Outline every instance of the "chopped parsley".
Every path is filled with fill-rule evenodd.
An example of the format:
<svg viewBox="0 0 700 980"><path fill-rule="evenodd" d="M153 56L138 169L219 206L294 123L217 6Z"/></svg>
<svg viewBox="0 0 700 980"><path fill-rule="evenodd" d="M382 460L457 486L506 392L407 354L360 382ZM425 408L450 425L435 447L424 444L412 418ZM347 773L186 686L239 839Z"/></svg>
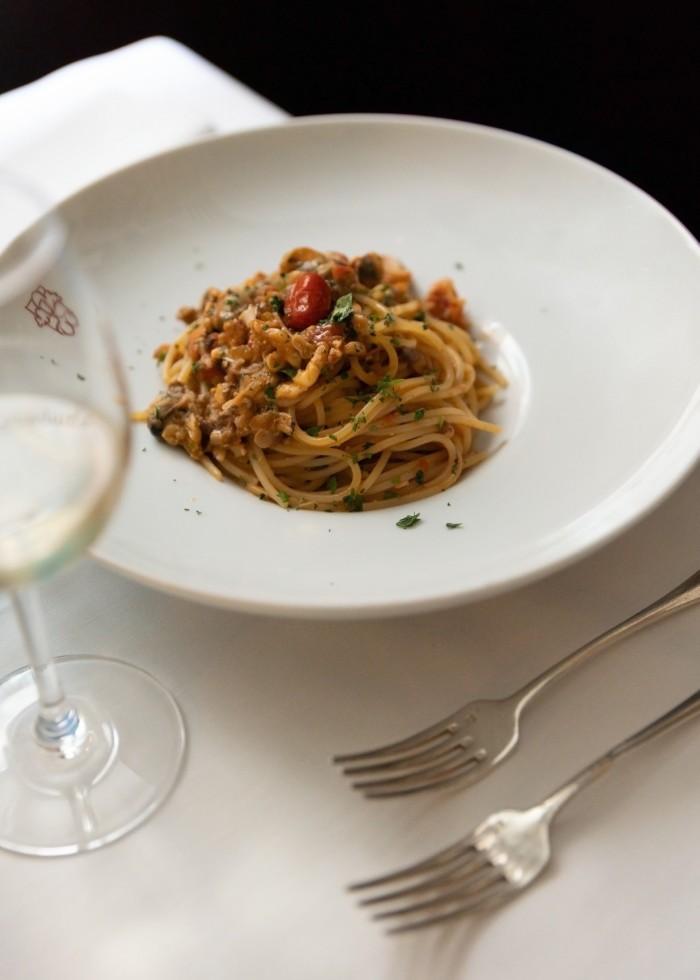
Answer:
<svg viewBox="0 0 700 980"><path fill-rule="evenodd" d="M336 302L328 322L335 323L339 323L349 319L352 315L353 311L352 305L353 301L352 293L347 293L340 297Z"/></svg>
<svg viewBox="0 0 700 980"><path fill-rule="evenodd" d="M405 529L413 527L420 522L420 513L414 513L405 516L396 522L396 526Z"/></svg>
<svg viewBox="0 0 700 980"><path fill-rule="evenodd" d="M455 529L460 528L463 526L462 522L447 522L445 526L449 529Z"/></svg>
<svg viewBox="0 0 700 980"><path fill-rule="evenodd" d="M390 375L386 374L378 383L376 387L377 393L383 402L388 397L393 397L400 401L400 397L394 389L394 386L399 383L401 379L392 379Z"/></svg>
<svg viewBox="0 0 700 980"><path fill-rule="evenodd" d="M284 302L281 296L277 295L272 295L269 299L269 305L272 310L276 313L280 315L283 313L284 307Z"/></svg>
<svg viewBox="0 0 700 980"><path fill-rule="evenodd" d="M362 511L363 509L364 501L361 493L359 493L353 489L349 494L343 497L343 501L350 512L351 511Z"/></svg>

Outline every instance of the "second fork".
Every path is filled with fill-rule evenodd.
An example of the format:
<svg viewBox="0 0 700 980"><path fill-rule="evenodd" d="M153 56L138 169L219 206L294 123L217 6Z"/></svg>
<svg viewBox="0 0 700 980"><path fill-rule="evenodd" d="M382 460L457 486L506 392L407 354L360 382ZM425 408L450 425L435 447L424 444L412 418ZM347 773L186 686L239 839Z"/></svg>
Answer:
<svg viewBox="0 0 700 980"><path fill-rule="evenodd" d="M583 664L616 641L671 614L700 601L700 570L675 588L628 618L577 649L534 678L520 689L504 699L472 701L439 721L406 738L372 750L334 756L333 761L343 767L343 772L354 780L352 786L370 797L388 797L443 787L458 781L467 785L482 779L514 750L518 742L520 717L524 708L551 683Z"/></svg>

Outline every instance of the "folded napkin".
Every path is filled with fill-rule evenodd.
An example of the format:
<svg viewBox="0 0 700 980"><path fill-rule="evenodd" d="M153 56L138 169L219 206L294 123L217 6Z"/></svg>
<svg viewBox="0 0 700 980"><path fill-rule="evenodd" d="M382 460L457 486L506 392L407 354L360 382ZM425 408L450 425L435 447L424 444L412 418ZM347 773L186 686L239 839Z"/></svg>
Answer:
<svg viewBox="0 0 700 980"><path fill-rule="evenodd" d="M58 201L96 179L153 154L214 133L226 133L283 121L287 114L180 43L166 37L154 37L66 66L28 85L0 96L0 166L14 170L39 184L48 196Z"/></svg>

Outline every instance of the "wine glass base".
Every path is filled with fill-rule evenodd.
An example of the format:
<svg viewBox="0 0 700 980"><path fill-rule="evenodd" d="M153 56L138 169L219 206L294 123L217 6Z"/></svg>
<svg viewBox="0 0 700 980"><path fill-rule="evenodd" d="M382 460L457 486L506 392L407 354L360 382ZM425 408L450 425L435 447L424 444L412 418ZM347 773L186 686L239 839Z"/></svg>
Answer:
<svg viewBox="0 0 700 980"><path fill-rule="evenodd" d="M148 819L168 797L180 774L185 754L185 725L179 708L170 694L152 676L136 666L108 658L68 657L54 661L70 704L80 712L82 728L72 750L58 751L41 746L34 733L37 706L34 679L27 667L0 681L0 848L29 855L58 856L93 850L118 839Z"/></svg>

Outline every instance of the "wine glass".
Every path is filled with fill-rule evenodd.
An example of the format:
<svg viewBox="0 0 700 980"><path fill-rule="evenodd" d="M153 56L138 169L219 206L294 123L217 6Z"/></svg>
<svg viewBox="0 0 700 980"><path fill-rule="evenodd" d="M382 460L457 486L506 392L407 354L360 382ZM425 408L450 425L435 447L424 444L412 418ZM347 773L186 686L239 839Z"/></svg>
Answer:
<svg viewBox="0 0 700 980"><path fill-rule="evenodd" d="M165 800L180 774L185 748L185 729L180 709L170 694L143 669L117 660L80 654L52 659L37 592L39 582L82 553L103 528L119 495L127 465L129 422L125 384L110 329L86 270L86 263L72 250L67 223L18 177L0 173L0 587L9 591L24 641L29 665L0 680L0 847L28 855L64 855L94 849L117 839L140 824Z"/></svg>

